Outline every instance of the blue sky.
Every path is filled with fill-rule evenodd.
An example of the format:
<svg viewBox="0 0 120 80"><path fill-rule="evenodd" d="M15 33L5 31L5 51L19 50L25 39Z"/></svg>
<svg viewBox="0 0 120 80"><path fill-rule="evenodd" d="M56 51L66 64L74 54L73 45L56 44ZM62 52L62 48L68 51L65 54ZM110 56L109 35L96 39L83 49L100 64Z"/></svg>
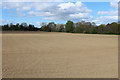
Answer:
<svg viewBox="0 0 120 80"><path fill-rule="evenodd" d="M30 24L34 24L35 26L40 27L40 25L42 22L46 22L46 23L50 22L61 23L66 23L67 20L71 20L75 22L86 21L94 22L98 25L101 24L105 24L113 22L117 22L118 20L118 14L117 3L113 2L83 2L77 1L75 2L41 2L37 3L33 2L3 2L2 5L2 22L3 24L10 23L20 23L25 22Z"/></svg>

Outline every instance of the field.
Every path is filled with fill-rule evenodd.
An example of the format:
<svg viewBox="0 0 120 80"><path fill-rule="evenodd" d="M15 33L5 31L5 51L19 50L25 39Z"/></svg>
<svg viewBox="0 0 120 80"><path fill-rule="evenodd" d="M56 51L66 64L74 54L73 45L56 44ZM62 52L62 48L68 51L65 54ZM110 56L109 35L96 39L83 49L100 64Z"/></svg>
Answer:
<svg viewBox="0 0 120 80"><path fill-rule="evenodd" d="M116 35L108 35L88 34L76 34L68 33L42 32L3 32L2 39L2 58L3 63L2 64L3 78L117 78L118 76L118 36Z"/></svg>

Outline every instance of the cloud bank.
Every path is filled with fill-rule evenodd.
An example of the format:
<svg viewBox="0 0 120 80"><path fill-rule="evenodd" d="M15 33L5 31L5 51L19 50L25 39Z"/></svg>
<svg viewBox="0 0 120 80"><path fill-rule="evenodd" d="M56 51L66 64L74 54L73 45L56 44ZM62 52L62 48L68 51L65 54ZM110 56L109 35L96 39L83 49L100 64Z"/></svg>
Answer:
<svg viewBox="0 0 120 80"><path fill-rule="evenodd" d="M21 0L24 2L15 2L17 0L13 0L13 2L3 2L2 8L8 10L14 9L16 14L17 14L18 17L38 17L42 19L42 20L57 21L59 20L64 21L71 20L76 22L84 20L85 21L96 22L98 24L102 24L107 23L114 22L116 21L117 23L118 17L118 7L117 2L110 2L111 7L113 8L112 10L104 11L98 11L97 15L99 16L96 18L91 14L93 11L87 7L86 6L86 5L79 1L72 3L74 2L49 2L50 0L47 0L48 2L25 2L23 1L25 0ZM39 21L36 21L36 24L39 24ZM11 0L6 0L9 1Z"/></svg>
<svg viewBox="0 0 120 80"><path fill-rule="evenodd" d="M17 14L18 12L18 16L29 17L42 17L42 19L47 20L73 20L75 21L88 20L92 19L92 15L91 14L92 10L88 9L82 2L78 1L75 3L68 2L66 3L34 3L36 2L32 3L34 2L29 3L25 3L21 2L20 4L20 2L16 3L11 2L5 3L3 5L3 9L15 9L16 11Z"/></svg>

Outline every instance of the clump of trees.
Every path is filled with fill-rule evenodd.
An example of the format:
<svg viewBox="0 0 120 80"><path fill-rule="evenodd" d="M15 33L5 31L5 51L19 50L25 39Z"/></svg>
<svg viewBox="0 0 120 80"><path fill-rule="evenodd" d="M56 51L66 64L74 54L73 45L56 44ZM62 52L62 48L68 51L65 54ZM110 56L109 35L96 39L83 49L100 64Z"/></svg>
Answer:
<svg viewBox="0 0 120 80"><path fill-rule="evenodd" d="M42 31L53 32L61 32L76 33L80 33L95 34L120 34L119 30L120 32L120 24L119 24L115 22L114 22L110 24L108 23L107 25L103 24L102 24L98 26L96 26L96 25L93 21L92 23L90 22L80 21L82 22L75 23L71 21L67 21L67 23L65 24L56 24L53 22L52 22L47 25L43 25L41 28Z"/></svg>
<svg viewBox="0 0 120 80"><path fill-rule="evenodd" d="M76 33L80 33L95 34L120 34L120 24L119 24L115 22L114 22L110 24L108 23L107 25L103 24L102 24L98 26L96 26L96 24L94 22L90 23L92 22L87 22L83 21L75 23L71 21L67 21L67 23L65 24L56 24L53 22L47 23L49 24L43 23L41 24L41 28L34 27L34 25L29 24L28 26L27 23L23 23L19 24L20 23L15 24L15 25L11 23L12 24L7 24L2 26L2 30L5 31L39 31L54 32L61 32Z"/></svg>
<svg viewBox="0 0 120 80"><path fill-rule="evenodd" d="M33 27L35 26L31 24L27 25L27 23L23 23L19 24L20 23L14 24L10 23L10 24L3 25L2 28L3 31L36 31L41 30L39 28L35 27Z"/></svg>
<svg viewBox="0 0 120 80"><path fill-rule="evenodd" d="M43 23L42 24L41 30L43 31L52 32L65 32L65 25L63 24L56 24L53 22L49 22L51 23L47 23L49 24L47 25Z"/></svg>

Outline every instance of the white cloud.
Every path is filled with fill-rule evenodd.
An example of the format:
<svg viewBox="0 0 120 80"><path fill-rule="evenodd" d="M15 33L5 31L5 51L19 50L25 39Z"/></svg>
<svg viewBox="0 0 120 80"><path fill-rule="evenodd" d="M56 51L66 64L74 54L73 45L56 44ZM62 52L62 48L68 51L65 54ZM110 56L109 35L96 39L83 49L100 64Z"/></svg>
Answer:
<svg viewBox="0 0 120 80"><path fill-rule="evenodd" d="M100 16L100 17L94 20L91 21L94 22L98 24L105 24L113 22L117 22L118 20L118 16Z"/></svg>
<svg viewBox="0 0 120 80"><path fill-rule="evenodd" d="M77 0L3 0L3 2L74 2L79 1ZM80 0L82 2L111 2L111 1L115 2L120 1L120 0Z"/></svg>
<svg viewBox="0 0 120 80"><path fill-rule="evenodd" d="M104 11L98 11L99 16L100 15L104 14L108 14L110 12Z"/></svg>
<svg viewBox="0 0 120 80"><path fill-rule="evenodd" d="M0 21L1 24L8 23L10 21L3 19L1 20Z"/></svg>
<svg viewBox="0 0 120 80"><path fill-rule="evenodd" d="M116 8L118 8L118 2L110 2L111 7Z"/></svg>
<svg viewBox="0 0 120 80"><path fill-rule="evenodd" d="M77 21L75 20L79 21L77 20L81 21L80 20L85 18L86 19L90 18L87 16L90 16L90 13L93 11L84 6L85 5L80 2L73 3L69 2L67 3L61 3L57 5L53 5L49 6L49 9L45 11L43 15L41 15L45 17L42 19L53 20L72 20ZM46 11L49 11L47 14Z"/></svg>
<svg viewBox="0 0 120 80"><path fill-rule="evenodd" d="M33 15L36 13L33 11L29 11L28 14Z"/></svg>
<svg viewBox="0 0 120 80"><path fill-rule="evenodd" d="M25 6L21 8L23 9L21 10L26 10L24 11L29 10L32 8L28 6Z"/></svg>
<svg viewBox="0 0 120 80"><path fill-rule="evenodd" d="M18 11L27 11L32 9L32 5L28 4L30 3L17 2L3 2L3 6L2 4L3 9L16 9Z"/></svg>
<svg viewBox="0 0 120 80"><path fill-rule="evenodd" d="M64 3L57 5L61 8L59 9L68 9L76 6L74 5L76 4L74 4L70 2L66 3Z"/></svg>
<svg viewBox="0 0 120 80"><path fill-rule="evenodd" d="M2 5L2 1L0 1L0 7Z"/></svg>
<svg viewBox="0 0 120 80"><path fill-rule="evenodd" d="M118 16L102 16L98 19L103 19L105 21L112 21L110 20L114 21L118 20Z"/></svg>
<svg viewBox="0 0 120 80"><path fill-rule="evenodd" d="M14 8L18 8L22 7L22 4L21 3L17 3L7 2L3 2L3 6L2 4L3 9L9 9Z"/></svg>
<svg viewBox="0 0 120 80"><path fill-rule="evenodd" d="M22 15L25 17L25 16L28 17L26 16L38 17L42 17L43 19L50 20L70 20L79 21L85 19L85 20L89 19L91 15L89 14L93 11L89 9L82 3L83 2L78 1L75 3L68 2L66 3L37 3L33 2L29 3L22 3L24 2L18 3L14 3L10 2L12 3L8 2L10 3L5 3L3 6L4 9L16 9L17 13L17 14ZM23 13L26 11L27 11L27 14Z"/></svg>
<svg viewBox="0 0 120 80"><path fill-rule="evenodd" d="M62 0L3 0L3 2L62 2Z"/></svg>
<svg viewBox="0 0 120 80"><path fill-rule="evenodd" d="M71 18L76 19L85 19L85 20L93 17L88 14L90 13L81 13L75 14L77 13L73 14L70 14L70 18L73 19Z"/></svg>
<svg viewBox="0 0 120 80"><path fill-rule="evenodd" d="M117 15L118 15L118 10L112 10L110 11L98 11L98 15L104 15L105 14L110 15L114 15L112 16Z"/></svg>
<svg viewBox="0 0 120 80"><path fill-rule="evenodd" d="M82 2L78 1L75 3L70 2L58 3L38 2L31 2L27 3L22 0L20 0L24 2L14 2L17 0L13 0L13 2L6 2L3 4L3 8L6 9L16 9L16 14L17 12L18 16L23 17L39 17L46 20L54 20L52 21L59 20L63 20L67 21L65 20L82 21L80 20L91 21L98 23L96 24L109 23L113 21L117 21L118 19L117 14L118 16L118 10L116 4L116 2L112 2L110 3L111 7L112 7L116 10L102 11L98 11L99 16L100 15L104 15L105 14L109 16L101 16L96 19L93 19L93 16L91 14L92 10L87 8ZM36 22L36 24L40 24L40 22ZM49 1L51 0L46 0ZM9 1L11 0L7 0Z"/></svg>
<svg viewBox="0 0 120 80"><path fill-rule="evenodd" d="M113 1L115 2L112 1L111 0L110 5L113 9L114 7L114 10L104 11L98 11L98 14L101 15L107 14L110 15L118 15L118 4L117 0Z"/></svg>
<svg viewBox="0 0 120 80"><path fill-rule="evenodd" d="M111 15L118 15L118 2L110 2L110 5L113 9L114 7L114 10L104 11L98 11L98 15L102 15L106 14Z"/></svg>
<svg viewBox="0 0 120 80"><path fill-rule="evenodd" d="M0 20L0 25L12 23L16 23L15 22L11 20L1 19Z"/></svg>
<svg viewBox="0 0 120 80"><path fill-rule="evenodd" d="M37 20L36 25L39 25L42 24L38 21Z"/></svg>
<svg viewBox="0 0 120 80"><path fill-rule="evenodd" d="M98 15L103 15L101 16L94 20L92 20L98 24L100 24L104 23L105 24L113 22L117 22L118 20L118 2L117 1L111 2L110 1L110 6L113 8L115 8L107 11L98 11Z"/></svg>

